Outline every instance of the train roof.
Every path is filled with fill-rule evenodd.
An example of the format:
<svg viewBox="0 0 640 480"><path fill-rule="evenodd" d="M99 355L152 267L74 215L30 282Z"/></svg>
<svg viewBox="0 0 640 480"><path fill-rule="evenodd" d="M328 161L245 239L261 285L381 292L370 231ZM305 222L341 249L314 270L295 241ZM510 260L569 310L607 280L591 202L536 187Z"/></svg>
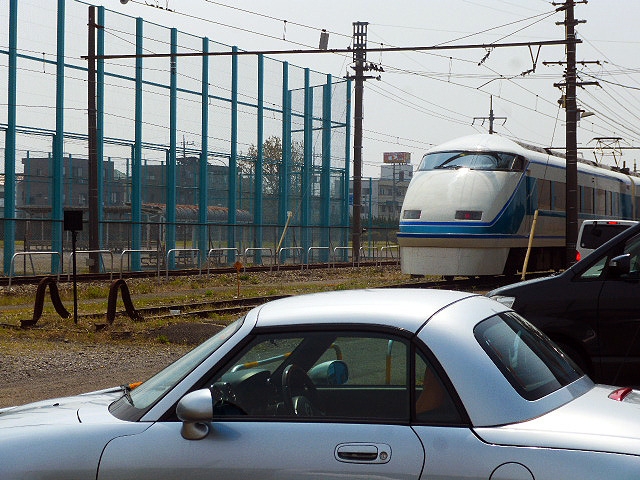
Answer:
<svg viewBox="0 0 640 480"><path fill-rule="evenodd" d="M436 146L428 150L427 153L442 151L460 150L481 151L495 151L518 154L528 157L535 157L539 155L544 156L545 161L554 160L557 165L566 165L566 155L562 152L529 144L521 141L511 139L495 134L475 134L457 138ZM586 173L592 171L592 168L605 170L622 175L628 175L633 177L636 183L640 183L640 175L636 172L630 172L628 168L622 168L611 166L601 164L593 161L578 157L578 161L580 165L580 169Z"/></svg>

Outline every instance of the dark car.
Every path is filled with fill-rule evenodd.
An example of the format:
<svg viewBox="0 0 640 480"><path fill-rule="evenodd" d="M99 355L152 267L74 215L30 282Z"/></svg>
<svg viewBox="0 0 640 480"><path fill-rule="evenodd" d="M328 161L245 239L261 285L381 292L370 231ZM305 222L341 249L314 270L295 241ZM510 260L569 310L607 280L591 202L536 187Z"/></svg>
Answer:
<svg viewBox="0 0 640 480"><path fill-rule="evenodd" d="M491 291L487 295L511 307L548 335L580 366L597 382L626 385L640 385L640 224L629 228L559 275L517 283Z"/></svg>

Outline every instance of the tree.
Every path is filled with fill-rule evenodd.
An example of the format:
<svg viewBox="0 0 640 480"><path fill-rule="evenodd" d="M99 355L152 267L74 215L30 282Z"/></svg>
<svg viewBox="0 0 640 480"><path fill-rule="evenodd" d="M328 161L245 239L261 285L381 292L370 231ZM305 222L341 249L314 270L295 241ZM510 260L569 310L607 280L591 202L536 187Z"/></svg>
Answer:
<svg viewBox="0 0 640 480"><path fill-rule="evenodd" d="M263 191L265 195L277 195L279 192L279 178L283 152L282 139L275 135L267 138L263 144ZM248 150L244 158L238 160L238 167L241 174L255 175L255 166L258 155L258 150L255 145L251 145ZM292 166L292 173L298 172L303 161L303 143L294 141L291 146ZM292 185L296 185L298 176L294 175L292 178Z"/></svg>

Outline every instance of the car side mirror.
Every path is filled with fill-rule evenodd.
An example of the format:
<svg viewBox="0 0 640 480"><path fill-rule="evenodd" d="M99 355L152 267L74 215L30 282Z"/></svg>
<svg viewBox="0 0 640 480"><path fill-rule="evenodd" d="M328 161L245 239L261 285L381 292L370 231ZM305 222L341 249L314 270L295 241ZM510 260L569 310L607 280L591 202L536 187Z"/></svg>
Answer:
<svg viewBox="0 0 640 480"><path fill-rule="evenodd" d="M624 254L612 258L609 262L609 269L612 274L617 277L624 275L629 274L631 267L631 254Z"/></svg>
<svg viewBox="0 0 640 480"><path fill-rule="evenodd" d="M210 389L201 389L189 393L182 398L178 403L176 409L176 413L178 417L183 423L181 430L182 437L189 440L198 440L206 437L209 431L209 427L208 422L213 421L213 398Z"/></svg>

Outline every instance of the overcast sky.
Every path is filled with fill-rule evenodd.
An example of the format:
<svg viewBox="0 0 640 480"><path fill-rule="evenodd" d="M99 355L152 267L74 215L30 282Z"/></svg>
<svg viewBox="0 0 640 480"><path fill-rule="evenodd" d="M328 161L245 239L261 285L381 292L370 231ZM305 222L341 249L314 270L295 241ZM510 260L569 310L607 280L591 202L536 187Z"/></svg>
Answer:
<svg viewBox="0 0 640 480"><path fill-rule="evenodd" d="M495 115L507 117L506 123L498 122L495 127L498 133L542 146L564 146L564 110L557 108L561 93L552 83L562 81L563 66L543 66L542 61L565 60L564 46L547 46L540 50L523 47L486 50L455 50L432 53L370 53L368 60L383 65L382 81L368 80L365 87L365 134L364 147L365 175L377 176L384 151L410 151L415 165L429 146L460 136L488 130L488 123L473 122L473 117L488 116L490 94ZM369 46L426 46L438 44L472 44L564 39L564 27L554 24L565 16L546 0L498 0L344 1L326 0L319 2L280 0L258 1L159 0L131 1L123 6L119 0L95 1L110 9L188 32L247 50L317 47L320 28L330 31L329 48L343 48L350 45L353 21L368 21ZM578 36L584 42L578 46L578 60L598 60L602 63L579 66L584 81L598 80L600 85L578 90L578 101L584 110L596 113L580 122L578 141L583 146L595 146L594 137L623 137L624 144L640 146L640 72L636 52L640 44L637 22L640 17L640 1L593 0L576 6L576 18L588 21L577 26ZM35 41L41 36L36 27L45 25L50 31L56 0L20 0L21 13L28 12L34 31L21 33L21 49ZM298 65L341 77L352 72L348 56L323 54L276 57ZM1 46L4 50L8 42L6 35L8 0L0 0ZM87 47L69 31L67 39L70 55L80 55ZM3 58L0 73L0 104L6 105L6 62ZM631 166L637 156L637 151L626 150L623 157ZM21 111L18 123L27 123L27 117L37 123L36 116ZM537 60L535 73L520 75L533 67L532 54ZM55 44L49 43L47 55L55 53ZM6 122L6 107L1 107L2 123ZM593 159L593 152L585 150L583 156ZM68 20L82 26L81 17Z"/></svg>

